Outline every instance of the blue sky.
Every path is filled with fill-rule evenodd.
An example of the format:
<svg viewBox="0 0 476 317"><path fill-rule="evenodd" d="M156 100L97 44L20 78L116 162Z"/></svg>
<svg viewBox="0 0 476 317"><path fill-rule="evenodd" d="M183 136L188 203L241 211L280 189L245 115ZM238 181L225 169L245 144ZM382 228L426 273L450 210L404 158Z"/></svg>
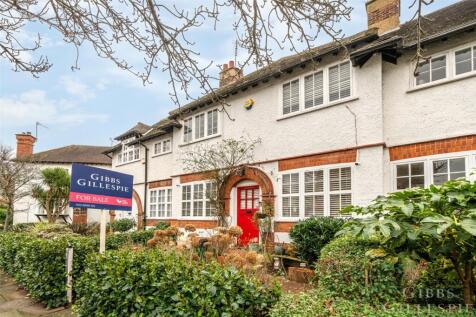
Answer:
<svg viewBox="0 0 476 317"><path fill-rule="evenodd" d="M111 145L110 139L124 131L139 121L152 124L165 117L174 107L168 96L168 77L157 70L153 75L153 83L143 87L141 80L115 67L110 61L99 58L89 46L82 47L79 60L80 70L71 71L71 66L75 60L75 48L64 43L56 32L35 27L29 28L22 36L31 36L39 31L44 39L44 46L39 53L47 56L53 66L50 71L35 78L26 73L16 73L11 70L11 65L0 59L0 144L15 146L15 134L24 131L34 131L37 120L49 128L40 128L38 141L35 147L36 152L71 144ZM222 28L211 35L209 28L203 32L194 32L194 39L201 53L201 59L212 61L214 65L219 65L234 57L234 35L231 29ZM365 0L350 0L349 2L354 9L350 21L342 22L341 27L346 35L350 35L366 28ZM409 6L413 0L402 0L402 22L408 20L413 16ZM427 13L454 3L458 0L436 0L434 4L427 8ZM275 52L275 58L288 55L289 51ZM135 58L134 52L127 52L129 58ZM322 44L327 41L323 37L318 44Z"/></svg>

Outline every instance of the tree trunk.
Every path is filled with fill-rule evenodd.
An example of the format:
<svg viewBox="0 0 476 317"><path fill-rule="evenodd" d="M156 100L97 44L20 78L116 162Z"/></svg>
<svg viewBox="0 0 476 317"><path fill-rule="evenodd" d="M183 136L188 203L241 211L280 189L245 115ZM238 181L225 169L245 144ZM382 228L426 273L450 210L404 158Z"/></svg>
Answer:
<svg viewBox="0 0 476 317"><path fill-rule="evenodd" d="M464 273L463 288L463 292L464 304L471 308L475 307L474 306L474 294L473 275L472 266L470 260L465 263Z"/></svg>
<svg viewBox="0 0 476 317"><path fill-rule="evenodd" d="M9 202L7 207L4 228L5 231L10 230L13 226L13 212L14 210L13 203Z"/></svg>

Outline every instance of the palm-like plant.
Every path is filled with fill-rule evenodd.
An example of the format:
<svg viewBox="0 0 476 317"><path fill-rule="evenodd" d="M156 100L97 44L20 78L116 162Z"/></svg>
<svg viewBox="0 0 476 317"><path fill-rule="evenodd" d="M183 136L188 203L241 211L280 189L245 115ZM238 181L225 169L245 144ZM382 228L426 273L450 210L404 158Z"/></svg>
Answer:
<svg viewBox="0 0 476 317"><path fill-rule="evenodd" d="M450 260L454 267L463 286L465 304L474 306L474 293L476 289L474 270L476 263L476 183L463 179L449 181L440 186L431 186L425 189L417 188L394 193L378 198L370 205L366 207L358 207L350 206L343 212L354 213L359 217L346 224L339 234L345 233L366 238L377 238L386 251L402 257L417 259L422 258L429 260L442 256Z"/></svg>
<svg viewBox="0 0 476 317"><path fill-rule="evenodd" d="M70 182L69 172L62 168L48 168L41 171L40 180L41 178L41 184L35 185L32 190L32 195L39 203L42 209L46 212L49 223L55 223L59 215L63 213L68 205L69 200Z"/></svg>

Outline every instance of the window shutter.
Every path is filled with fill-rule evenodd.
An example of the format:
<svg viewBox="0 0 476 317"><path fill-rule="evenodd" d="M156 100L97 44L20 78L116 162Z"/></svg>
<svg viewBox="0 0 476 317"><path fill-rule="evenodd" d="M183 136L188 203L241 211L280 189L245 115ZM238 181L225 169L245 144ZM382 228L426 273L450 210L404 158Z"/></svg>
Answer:
<svg viewBox="0 0 476 317"><path fill-rule="evenodd" d="M291 112L299 111L299 80L295 80L291 82Z"/></svg>
<svg viewBox="0 0 476 317"><path fill-rule="evenodd" d="M293 81L283 85L283 114L288 114L299 110L299 80L297 79Z"/></svg>
<svg viewBox="0 0 476 317"><path fill-rule="evenodd" d="M323 104L323 72L321 71L314 74L305 77L305 109L315 106Z"/></svg>
<svg viewBox="0 0 476 317"><path fill-rule="evenodd" d="M334 101L339 99L339 69L338 65L333 67L329 68L329 101Z"/></svg>
<svg viewBox="0 0 476 317"><path fill-rule="evenodd" d="M340 169L341 175L340 174L341 185L340 189L343 190L351 190L351 168L349 167L345 168Z"/></svg>
<svg viewBox="0 0 476 317"><path fill-rule="evenodd" d="M290 83L288 83L283 85L283 114L286 114L290 113L291 109L290 104L290 93L291 95Z"/></svg>
<svg viewBox="0 0 476 317"><path fill-rule="evenodd" d="M352 96L351 95L351 69L350 62L345 62L347 63L340 64L340 99L344 98Z"/></svg>
<svg viewBox="0 0 476 317"><path fill-rule="evenodd" d="M338 169L331 169L329 172L329 177L330 177L329 181L330 187L330 191L336 191L340 190L340 170Z"/></svg>
<svg viewBox="0 0 476 317"><path fill-rule="evenodd" d="M218 111L216 110L212 110L207 113L207 135L213 135L217 133L218 132L217 128L218 120Z"/></svg>

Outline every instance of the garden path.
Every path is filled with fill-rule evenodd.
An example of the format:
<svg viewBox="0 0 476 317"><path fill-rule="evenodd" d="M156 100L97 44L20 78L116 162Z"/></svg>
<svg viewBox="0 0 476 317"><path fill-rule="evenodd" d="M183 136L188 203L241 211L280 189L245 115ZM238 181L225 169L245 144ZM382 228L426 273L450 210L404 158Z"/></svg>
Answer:
<svg viewBox="0 0 476 317"><path fill-rule="evenodd" d="M0 271L0 317L32 317L37 316L60 317L68 317L72 316L70 309L58 308L60 309L47 309L39 303L37 303L28 296L27 292L20 288L18 286L15 281L4 273Z"/></svg>

